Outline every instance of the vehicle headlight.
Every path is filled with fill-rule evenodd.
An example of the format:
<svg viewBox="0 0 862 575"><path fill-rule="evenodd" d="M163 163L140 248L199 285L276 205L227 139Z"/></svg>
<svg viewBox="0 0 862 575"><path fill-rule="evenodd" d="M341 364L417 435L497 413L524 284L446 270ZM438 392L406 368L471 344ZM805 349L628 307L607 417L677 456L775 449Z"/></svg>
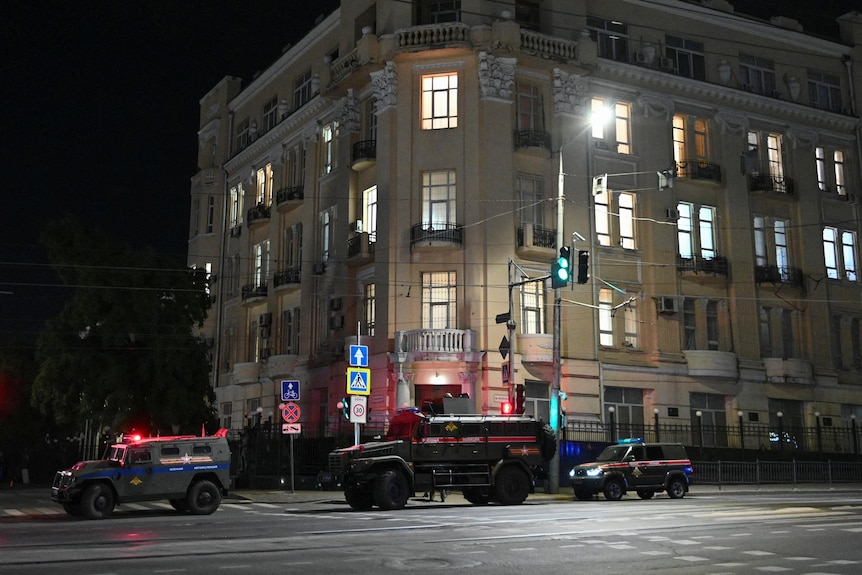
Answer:
<svg viewBox="0 0 862 575"><path fill-rule="evenodd" d="M596 468L592 469L588 469L585 474L589 477L595 477L599 476L603 474L603 470L599 468Z"/></svg>
<svg viewBox="0 0 862 575"><path fill-rule="evenodd" d="M569 472L568 474L570 478L574 478L575 476L575 470L573 467Z"/></svg>

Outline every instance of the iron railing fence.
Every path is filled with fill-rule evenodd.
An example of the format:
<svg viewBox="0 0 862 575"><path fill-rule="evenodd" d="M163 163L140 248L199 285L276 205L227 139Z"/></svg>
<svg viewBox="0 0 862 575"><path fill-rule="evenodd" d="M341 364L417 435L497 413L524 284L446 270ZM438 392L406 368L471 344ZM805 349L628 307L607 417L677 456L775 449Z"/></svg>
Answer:
<svg viewBox="0 0 862 575"><path fill-rule="evenodd" d="M732 448L746 450L770 450L780 452L805 452L827 454L862 454L862 428L857 425L805 427L747 423L735 425L662 424L657 425L597 422L569 422L561 430L561 441L612 443L622 438L641 438L646 441L655 441L679 443L695 448Z"/></svg>
<svg viewBox="0 0 862 575"><path fill-rule="evenodd" d="M820 483L862 483L862 462L832 461L765 461L757 460L752 462L730 461L693 461L694 475L694 484L741 485Z"/></svg>

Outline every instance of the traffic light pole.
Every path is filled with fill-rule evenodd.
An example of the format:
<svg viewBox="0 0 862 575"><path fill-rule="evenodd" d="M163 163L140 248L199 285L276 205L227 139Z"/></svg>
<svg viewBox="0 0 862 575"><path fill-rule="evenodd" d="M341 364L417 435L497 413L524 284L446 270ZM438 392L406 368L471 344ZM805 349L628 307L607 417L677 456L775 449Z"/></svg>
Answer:
<svg viewBox="0 0 862 575"><path fill-rule="evenodd" d="M549 416L551 428L554 432L557 445L554 455L550 462L549 476L549 491L553 494L559 493L560 457L559 441L561 436L560 429L560 415L561 411L560 400L561 378L561 292L560 288L554 288L553 322L553 363L554 369L550 392ZM557 251L564 245L564 187L563 152L561 147L560 151L558 185L556 245Z"/></svg>

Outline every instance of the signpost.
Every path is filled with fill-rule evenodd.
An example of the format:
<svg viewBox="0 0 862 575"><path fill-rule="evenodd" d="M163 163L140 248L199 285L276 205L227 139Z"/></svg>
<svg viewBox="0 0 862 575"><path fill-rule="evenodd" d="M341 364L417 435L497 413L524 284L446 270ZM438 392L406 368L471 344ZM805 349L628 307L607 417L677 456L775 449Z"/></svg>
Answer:
<svg viewBox="0 0 862 575"><path fill-rule="evenodd" d="M359 344L359 336L357 336L357 345L350 345L348 360L350 366L347 370L347 394L351 397L350 412L350 420L354 425L354 443L358 446L360 437L360 423L367 423L367 398L370 394L370 376L368 346Z"/></svg>
<svg viewBox="0 0 862 575"><path fill-rule="evenodd" d="M281 380L281 398L283 403L279 404L284 422L282 426L282 433L290 435L290 464L291 486L291 493L294 493L295 483L294 456L294 436L301 433L301 424L299 423L301 416L301 410L299 404L294 403L300 399L300 382L297 380Z"/></svg>

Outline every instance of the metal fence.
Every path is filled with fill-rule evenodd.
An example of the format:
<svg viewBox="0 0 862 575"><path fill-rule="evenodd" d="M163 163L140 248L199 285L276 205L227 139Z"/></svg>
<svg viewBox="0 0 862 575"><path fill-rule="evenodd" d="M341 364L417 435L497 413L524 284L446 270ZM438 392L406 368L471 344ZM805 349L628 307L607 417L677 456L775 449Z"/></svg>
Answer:
<svg viewBox="0 0 862 575"><path fill-rule="evenodd" d="M651 441L682 443L688 447L707 448L731 448L745 450L773 451L790 453L801 452L824 454L862 454L862 429L855 425L844 427L823 426L813 427L789 427L750 423L732 426L685 424L663 424L657 425L592 422L568 422L561 432L561 439L567 441L612 443L623 438L636 437Z"/></svg>
<svg viewBox="0 0 862 575"><path fill-rule="evenodd" d="M828 461L823 462L807 461L758 461L751 462L729 461L693 461L694 483L719 485L762 484L836 483L862 483L862 462Z"/></svg>

